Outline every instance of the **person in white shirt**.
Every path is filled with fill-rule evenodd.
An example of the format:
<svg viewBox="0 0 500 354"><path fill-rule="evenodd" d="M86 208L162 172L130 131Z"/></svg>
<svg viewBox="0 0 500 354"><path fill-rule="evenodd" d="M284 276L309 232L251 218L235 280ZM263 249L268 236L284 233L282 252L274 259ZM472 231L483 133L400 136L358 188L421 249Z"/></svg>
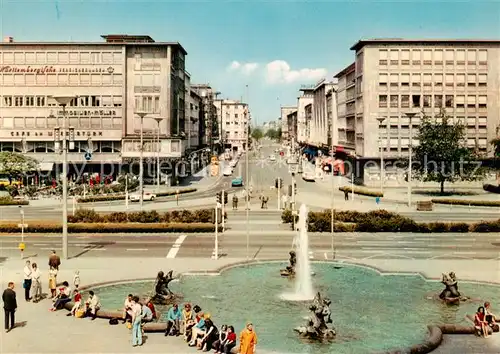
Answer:
<svg viewBox="0 0 500 354"><path fill-rule="evenodd" d="M31 300L30 293L31 288L32 284L32 271L31 262L28 260L25 265L24 270L24 278L23 287L25 291L25 299L28 303Z"/></svg>
<svg viewBox="0 0 500 354"><path fill-rule="evenodd" d="M138 345L142 345L142 330L141 326L142 318L142 307L137 296L134 296L132 300L131 310L132 314L132 344L134 347Z"/></svg>
<svg viewBox="0 0 500 354"><path fill-rule="evenodd" d="M71 294L72 292L68 282L64 281L63 283L63 287L60 288L56 299L50 311L55 311L59 309L64 307L65 304L71 301Z"/></svg>
<svg viewBox="0 0 500 354"><path fill-rule="evenodd" d="M77 289L78 289L80 285L80 272L77 270L76 269L73 279L73 284L76 290Z"/></svg>
<svg viewBox="0 0 500 354"><path fill-rule="evenodd" d="M123 315L123 323L125 323L128 321L126 320L131 320L132 316L132 305L133 295L131 294L129 294L125 300L124 302Z"/></svg>
<svg viewBox="0 0 500 354"><path fill-rule="evenodd" d="M85 313L86 315L90 315L92 318L92 320L95 320L97 313L101 306L99 299L97 295L95 295L94 291L89 291L89 297L86 301L85 304L86 308Z"/></svg>
<svg viewBox="0 0 500 354"><path fill-rule="evenodd" d="M32 271L31 275L32 281L32 290L33 302L37 302L41 300L42 298L41 273L36 263L32 263Z"/></svg>

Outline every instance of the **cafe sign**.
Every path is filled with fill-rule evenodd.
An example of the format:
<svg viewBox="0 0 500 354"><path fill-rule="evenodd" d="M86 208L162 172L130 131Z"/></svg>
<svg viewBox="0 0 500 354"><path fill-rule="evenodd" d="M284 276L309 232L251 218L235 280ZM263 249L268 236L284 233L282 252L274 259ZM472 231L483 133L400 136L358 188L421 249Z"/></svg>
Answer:
<svg viewBox="0 0 500 354"><path fill-rule="evenodd" d="M66 110L66 115L70 117L89 117L110 116L114 116L118 115L116 110L106 109L100 109L98 110ZM63 116L63 111L61 110L60 109L57 113L59 116Z"/></svg>
<svg viewBox="0 0 500 354"><path fill-rule="evenodd" d="M52 131L15 131L11 131L10 134L13 137L52 137L55 133ZM103 131L93 131L75 130L75 137L103 137ZM63 136L69 136L69 132L64 132L59 133Z"/></svg>
<svg viewBox="0 0 500 354"><path fill-rule="evenodd" d="M106 68L98 67L66 67L42 66L10 66L0 66L0 73L5 73L9 74L22 73L41 75L61 73L97 73L110 74L114 73L115 69L111 66Z"/></svg>

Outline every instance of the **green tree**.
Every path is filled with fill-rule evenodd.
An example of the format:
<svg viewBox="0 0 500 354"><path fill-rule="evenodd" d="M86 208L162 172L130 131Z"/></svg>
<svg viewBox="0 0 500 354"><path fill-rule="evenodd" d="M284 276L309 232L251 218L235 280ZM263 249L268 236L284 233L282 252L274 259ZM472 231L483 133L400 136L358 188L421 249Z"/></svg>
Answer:
<svg viewBox="0 0 500 354"><path fill-rule="evenodd" d="M475 152L466 147L466 139L464 126L459 122L453 123L443 110L433 119L424 115L416 138L419 140L419 145L413 148L414 158L412 165L412 169L416 174L416 178L423 181L432 181L440 183L440 187L441 193L444 193L444 186L445 182L453 182L459 180L474 180L480 178L482 174L478 157Z"/></svg>
<svg viewBox="0 0 500 354"><path fill-rule="evenodd" d="M277 141L280 142L282 137L282 129L280 126L277 130Z"/></svg>
<svg viewBox="0 0 500 354"><path fill-rule="evenodd" d="M0 173L5 174L11 177L19 177L25 175L26 173L35 171L38 167L38 162L34 159L25 155L19 153L13 152L0 152Z"/></svg>
<svg viewBox="0 0 500 354"><path fill-rule="evenodd" d="M267 129L265 136L272 140L278 140L279 142L279 138L277 130L273 129L269 129L268 131Z"/></svg>
<svg viewBox="0 0 500 354"><path fill-rule="evenodd" d="M494 147L495 153L494 152L495 157L500 158L500 138L497 138L493 140L492 139L491 143Z"/></svg>
<svg viewBox="0 0 500 354"><path fill-rule="evenodd" d="M254 140L258 141L263 138L263 133L261 129L259 128L253 128L251 132L251 136Z"/></svg>

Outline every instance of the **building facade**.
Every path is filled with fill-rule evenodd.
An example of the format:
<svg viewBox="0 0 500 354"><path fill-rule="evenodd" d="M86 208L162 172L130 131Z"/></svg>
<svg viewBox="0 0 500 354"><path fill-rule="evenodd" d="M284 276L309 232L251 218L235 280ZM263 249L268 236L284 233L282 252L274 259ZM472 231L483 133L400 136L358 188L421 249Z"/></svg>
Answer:
<svg viewBox="0 0 500 354"><path fill-rule="evenodd" d="M298 113L298 112L299 111L295 110L293 111L287 115L287 120L288 134L292 149L293 152L295 147L297 143Z"/></svg>
<svg viewBox="0 0 500 354"><path fill-rule="evenodd" d="M222 99L218 101L219 120L221 123L221 129L225 147L226 149L230 149L234 151L242 151L246 149L247 130L249 129L249 109L248 104L235 100Z"/></svg>
<svg viewBox="0 0 500 354"><path fill-rule="evenodd" d="M355 93L355 64L353 63L337 74L335 77L338 81L337 96L337 113L338 117L337 121L338 127L338 144L344 146L349 151L354 152L356 144L355 128L356 124L356 111L355 102L356 98ZM359 124L362 124L361 119Z"/></svg>
<svg viewBox="0 0 500 354"><path fill-rule="evenodd" d="M69 43L16 42L8 37L0 46L0 151L13 151L25 153L41 162L41 167L48 170L62 161L54 140L54 128L63 126L62 110L52 96L76 96L66 108L67 126L74 128L75 147L68 152L69 164L119 164L138 158L140 149L139 138L141 130L141 120L134 112L143 111L148 113L143 121L144 145L144 156L149 159L160 155L162 159L180 159L186 146L185 127L185 57L187 53L179 43L156 42L148 36L134 36L112 35L103 37L105 42L85 43ZM88 161L83 156L90 151L92 156ZM160 143L156 140L159 133Z"/></svg>
<svg viewBox="0 0 500 354"><path fill-rule="evenodd" d="M202 113L202 99L195 91L191 89L191 81L190 74L186 72L185 106L186 118L187 149L187 151L194 151L203 146L202 136L203 130L202 126L204 123Z"/></svg>
<svg viewBox="0 0 500 354"><path fill-rule="evenodd" d="M289 145L291 141L290 142L290 137L288 124L288 120L287 118L289 114L297 110L297 106L281 106L281 113L280 117L282 133L282 142Z"/></svg>
<svg viewBox="0 0 500 354"><path fill-rule="evenodd" d="M488 156L493 156L493 148L489 142L496 136L500 122L500 40L425 40L377 39L359 41L351 49L355 51L355 117L356 155L368 158L378 157L380 153L377 142L379 138L386 157L396 157L408 155L410 142L414 147L418 142L415 138L420 122L420 113L409 122L406 112L424 112L425 116L434 117L443 109L453 122L459 121L465 126L468 146ZM352 81L347 81L348 89L352 91ZM410 141L410 123L412 126L412 136ZM384 118L380 125L377 118Z"/></svg>
<svg viewBox="0 0 500 354"><path fill-rule="evenodd" d="M215 104L216 100L216 91L208 84L191 84L191 90L201 98L201 115L203 121L200 129L201 145L209 148L212 153L220 150L220 140L219 125L217 115L217 108Z"/></svg>
<svg viewBox="0 0 500 354"><path fill-rule="evenodd" d="M307 127L307 123L305 107L308 105L313 103L314 96L314 92L312 88L302 87L300 90L301 95L298 97L297 108L297 139L298 143L303 144L308 141Z"/></svg>
<svg viewBox="0 0 500 354"><path fill-rule="evenodd" d="M318 147L325 147L330 146L328 138L329 134L328 130L332 120L333 107L328 107L335 103L330 99L328 99L328 95L336 88L336 84L323 79L316 84L313 89L313 100L312 111L313 109L312 119L310 125L310 132L308 144Z"/></svg>

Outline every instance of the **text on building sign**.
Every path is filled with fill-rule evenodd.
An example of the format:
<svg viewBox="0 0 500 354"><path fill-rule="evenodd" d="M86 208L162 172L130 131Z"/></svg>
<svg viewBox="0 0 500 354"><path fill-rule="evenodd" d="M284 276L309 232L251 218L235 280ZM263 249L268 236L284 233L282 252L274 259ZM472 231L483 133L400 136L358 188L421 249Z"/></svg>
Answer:
<svg viewBox="0 0 500 354"><path fill-rule="evenodd" d="M13 66L0 66L0 73L24 73L40 75L62 73L103 73L112 74L116 70L112 67L105 68L99 67L92 67L88 68L80 67L71 67L57 68L53 66L42 66L38 67L30 66L21 67Z"/></svg>

